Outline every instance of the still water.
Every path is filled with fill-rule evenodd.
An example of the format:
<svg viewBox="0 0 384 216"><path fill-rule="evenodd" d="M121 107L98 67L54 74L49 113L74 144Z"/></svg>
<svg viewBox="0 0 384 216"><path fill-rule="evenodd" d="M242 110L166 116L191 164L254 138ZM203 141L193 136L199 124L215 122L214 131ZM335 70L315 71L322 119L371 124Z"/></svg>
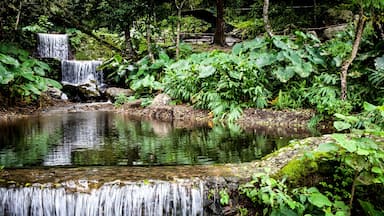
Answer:
<svg viewBox="0 0 384 216"><path fill-rule="evenodd" d="M186 165L232 163L248 162L259 158L287 144L291 138L258 133L254 131L246 132L237 127L216 126L212 128L202 126L191 128L182 128L169 123L150 121L141 121L133 120L123 114L108 112L84 112L80 113L65 113L20 119L10 122L0 122L0 164L8 168L25 167L58 166L146 166L169 165Z"/></svg>

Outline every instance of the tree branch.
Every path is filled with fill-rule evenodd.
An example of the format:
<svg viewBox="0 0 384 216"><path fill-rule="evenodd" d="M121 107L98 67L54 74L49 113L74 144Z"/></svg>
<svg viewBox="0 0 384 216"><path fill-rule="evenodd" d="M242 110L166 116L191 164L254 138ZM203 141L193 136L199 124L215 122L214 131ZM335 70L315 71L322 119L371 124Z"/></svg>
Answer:
<svg viewBox="0 0 384 216"><path fill-rule="evenodd" d="M345 61L342 65L340 79L341 77L341 99L346 101L347 97L347 78L348 70L354 59L356 58L359 47L362 37L363 32L364 30L366 18L364 17L364 13L363 8L360 8L359 18L356 31L355 38L350 58Z"/></svg>

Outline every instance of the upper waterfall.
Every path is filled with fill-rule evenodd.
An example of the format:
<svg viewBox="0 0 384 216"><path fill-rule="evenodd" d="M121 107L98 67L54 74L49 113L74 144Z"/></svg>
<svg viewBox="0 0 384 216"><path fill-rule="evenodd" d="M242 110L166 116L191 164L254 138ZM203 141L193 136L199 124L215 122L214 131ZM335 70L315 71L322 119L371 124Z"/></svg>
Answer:
<svg viewBox="0 0 384 216"><path fill-rule="evenodd" d="M39 33L38 36L38 45L37 49L39 57L50 58L57 58L61 60L67 60L68 58L69 49L68 40L68 36L65 34L49 34Z"/></svg>

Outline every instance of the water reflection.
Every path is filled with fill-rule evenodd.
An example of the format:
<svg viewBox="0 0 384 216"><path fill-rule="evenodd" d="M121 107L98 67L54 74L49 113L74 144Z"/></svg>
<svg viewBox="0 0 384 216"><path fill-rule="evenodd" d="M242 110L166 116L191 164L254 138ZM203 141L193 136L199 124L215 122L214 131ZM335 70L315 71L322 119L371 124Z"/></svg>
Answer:
<svg viewBox="0 0 384 216"><path fill-rule="evenodd" d="M161 122L137 121L131 119L127 116L120 114L104 112L86 112L84 113L77 113L57 114L49 116L32 117L8 123L0 123L0 164L10 167L43 166L68 166L111 165L164 165L197 164L236 163L249 161L259 158L268 153L287 144L291 137L282 138L253 132L245 132L238 128L216 127L212 129L207 127L200 127L192 129L175 128L173 124Z"/></svg>

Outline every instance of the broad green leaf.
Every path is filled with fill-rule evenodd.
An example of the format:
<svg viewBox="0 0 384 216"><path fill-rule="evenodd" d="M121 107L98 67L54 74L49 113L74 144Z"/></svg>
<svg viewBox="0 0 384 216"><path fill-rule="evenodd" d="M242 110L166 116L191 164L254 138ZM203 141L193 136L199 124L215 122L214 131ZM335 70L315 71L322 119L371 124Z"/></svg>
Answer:
<svg viewBox="0 0 384 216"><path fill-rule="evenodd" d="M50 79L47 78L46 80L48 84L49 85L55 88L60 89L62 88L62 85L58 82L56 80Z"/></svg>
<svg viewBox="0 0 384 216"><path fill-rule="evenodd" d="M376 210L374 205L371 203L367 201L365 201L358 199L359 203L363 210L365 214L365 215L370 216L384 216L384 212L382 211Z"/></svg>
<svg viewBox="0 0 384 216"><path fill-rule="evenodd" d="M304 63L303 63L300 68L302 70L297 70L296 72L300 77L305 78L307 77L311 74L313 70L312 65L308 62Z"/></svg>
<svg viewBox="0 0 384 216"><path fill-rule="evenodd" d="M20 65L20 64L17 59L14 58L10 56L2 54L1 52L0 55L0 61L4 63L4 64L11 65L16 66L14 67L19 67Z"/></svg>
<svg viewBox="0 0 384 216"><path fill-rule="evenodd" d="M36 65L37 65L41 68L46 71L50 71L51 69L49 65L44 62L38 60L34 60Z"/></svg>
<svg viewBox="0 0 384 216"><path fill-rule="evenodd" d="M28 59L28 60L23 62L21 66L23 67L30 68L34 66L36 61L33 59Z"/></svg>
<svg viewBox="0 0 384 216"><path fill-rule="evenodd" d="M374 166L376 167L372 167L371 171L374 173L379 174L383 174L383 170L381 168Z"/></svg>
<svg viewBox="0 0 384 216"><path fill-rule="evenodd" d="M118 62L121 63L123 59L124 58L120 55L114 55L113 59Z"/></svg>
<svg viewBox="0 0 384 216"><path fill-rule="evenodd" d="M332 204L326 196L318 192L316 193L314 193L310 194L308 198L309 202L317 207L322 208L325 206L332 206Z"/></svg>
<svg viewBox="0 0 384 216"><path fill-rule="evenodd" d="M336 130L341 131L345 130L350 129L352 125L349 123L342 121L335 121L333 124L336 129Z"/></svg>
<svg viewBox="0 0 384 216"><path fill-rule="evenodd" d="M171 59L170 58L164 51L159 53L159 58L164 61L167 62Z"/></svg>
<svg viewBox="0 0 384 216"><path fill-rule="evenodd" d="M234 71L230 71L229 74L230 77L235 79L240 80L242 79L243 73L241 72Z"/></svg>
<svg viewBox="0 0 384 216"><path fill-rule="evenodd" d="M199 78L206 78L212 75L216 72L216 68L215 68L212 66L206 66L203 65L199 66L200 73L199 74Z"/></svg>
<svg viewBox="0 0 384 216"><path fill-rule="evenodd" d="M28 91L30 91L34 94L36 95L40 95L41 91L37 88L36 87L35 85L31 84L26 84L24 89Z"/></svg>
<svg viewBox="0 0 384 216"><path fill-rule="evenodd" d="M31 81L35 81L35 77L33 73L31 72L23 72L25 73L21 73L20 75L25 78Z"/></svg>
<svg viewBox="0 0 384 216"><path fill-rule="evenodd" d="M323 143L321 144L320 144L317 150L320 152L335 152L339 150L339 148L336 144L332 143Z"/></svg>
<svg viewBox="0 0 384 216"><path fill-rule="evenodd" d="M262 67L270 65L274 63L274 58L276 58L272 55L267 53L263 53L258 55L257 56L254 61L258 68L262 68ZM250 57L252 58L251 55Z"/></svg>
<svg viewBox="0 0 384 216"><path fill-rule="evenodd" d="M290 79L295 75L295 67L290 66L283 68L284 67L279 67L278 69L274 71L274 73L279 80L284 83L288 81Z"/></svg>
<svg viewBox="0 0 384 216"><path fill-rule="evenodd" d="M376 70L384 70L384 54L383 56L379 57L378 56L375 60L375 66Z"/></svg>
<svg viewBox="0 0 384 216"><path fill-rule="evenodd" d="M334 57L333 60L336 66L336 67L340 67L342 64L342 58L338 56L336 57Z"/></svg>
<svg viewBox="0 0 384 216"><path fill-rule="evenodd" d="M283 55L288 59L290 60L293 65L302 65L303 63L303 62L301 58L296 52L290 51L282 51Z"/></svg>
<svg viewBox="0 0 384 216"><path fill-rule="evenodd" d="M232 49L232 54L237 55L239 55L241 52L243 48L243 47L242 43L238 43L234 45Z"/></svg>
<svg viewBox="0 0 384 216"><path fill-rule="evenodd" d="M286 43L281 41L280 39L274 38L273 43L276 47L281 49L284 50L288 50L289 48L289 47Z"/></svg>
<svg viewBox="0 0 384 216"><path fill-rule="evenodd" d="M36 75L43 76L45 75L45 70L44 72L43 68L39 67L34 67L33 70L34 71Z"/></svg>
<svg viewBox="0 0 384 216"><path fill-rule="evenodd" d="M9 83L9 82L13 80L14 76L12 72L11 74L0 62L0 84L5 85Z"/></svg>
<svg viewBox="0 0 384 216"><path fill-rule="evenodd" d="M348 138L347 137L345 134L332 134L332 138L334 138L337 142L337 143L348 151L351 152L355 152L357 150L357 146L355 141Z"/></svg>
<svg viewBox="0 0 384 216"><path fill-rule="evenodd" d="M377 108L378 107L367 102L364 102L363 106L365 111L371 112L372 111L376 110Z"/></svg>

